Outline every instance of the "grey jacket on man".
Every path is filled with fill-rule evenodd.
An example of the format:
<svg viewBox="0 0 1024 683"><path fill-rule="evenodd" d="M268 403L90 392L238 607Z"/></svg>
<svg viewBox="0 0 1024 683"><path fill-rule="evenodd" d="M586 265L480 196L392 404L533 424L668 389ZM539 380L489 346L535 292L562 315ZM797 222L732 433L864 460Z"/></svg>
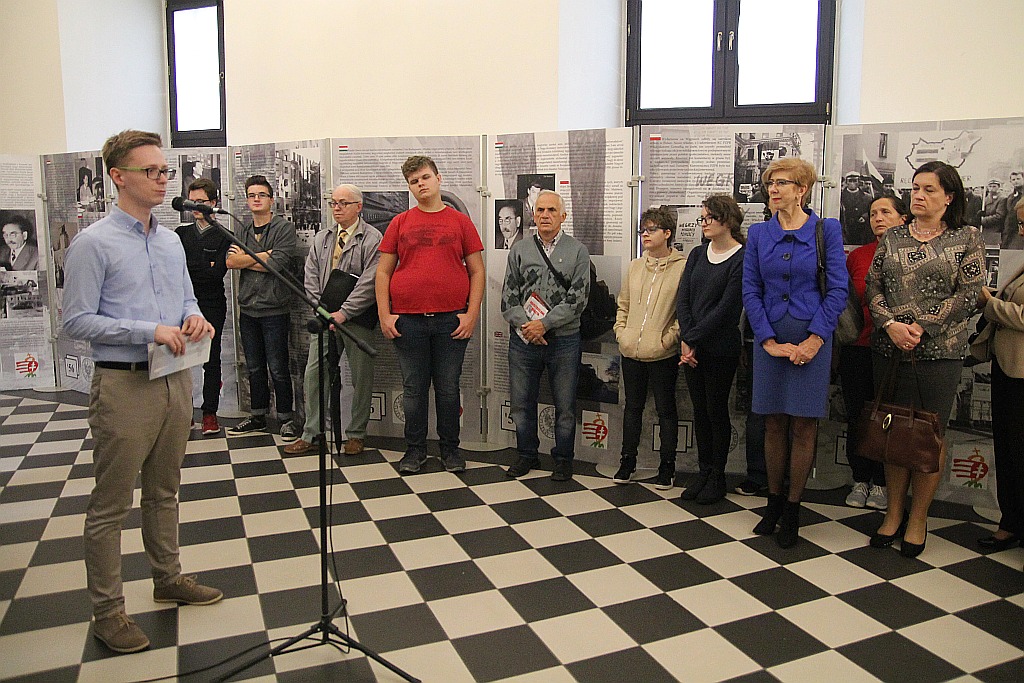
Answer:
<svg viewBox="0 0 1024 683"><path fill-rule="evenodd" d="M380 255L378 248L383 235L360 216L352 234L344 246L337 268L358 278L356 285L340 309L348 321L353 321L368 327L376 325L375 275ZM308 294L318 302L331 274L332 258L337 238L338 228L336 223L331 229L322 231L316 235L305 262L304 286Z"/></svg>
<svg viewBox="0 0 1024 683"><path fill-rule="evenodd" d="M291 290L271 273L242 268L239 276L238 301L241 312L251 317L264 317L289 313L292 296ZM263 230L261 239L256 240L252 221L243 226L238 238L247 246L257 253L272 251L267 263L275 270L290 276L295 262L295 254L297 243L296 231L292 223L278 216L273 216L270 222Z"/></svg>

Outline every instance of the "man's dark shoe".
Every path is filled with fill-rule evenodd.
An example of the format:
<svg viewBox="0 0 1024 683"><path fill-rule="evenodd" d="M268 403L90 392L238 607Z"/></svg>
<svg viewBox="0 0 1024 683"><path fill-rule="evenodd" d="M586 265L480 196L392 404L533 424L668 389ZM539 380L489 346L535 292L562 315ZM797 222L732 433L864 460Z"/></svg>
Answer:
<svg viewBox="0 0 1024 683"><path fill-rule="evenodd" d="M466 462L458 450L454 450L446 453L442 453L442 461L447 472L460 473L466 471Z"/></svg>
<svg viewBox="0 0 1024 683"><path fill-rule="evenodd" d="M555 459L554 468L551 477L552 481L568 481L572 479L573 475L573 461L568 459Z"/></svg>
<svg viewBox="0 0 1024 683"><path fill-rule="evenodd" d="M426 462L428 455L423 451L409 449L398 463L398 472L412 474L419 472L422 466Z"/></svg>
<svg viewBox="0 0 1024 683"><path fill-rule="evenodd" d="M523 456L519 456L516 462L507 469L507 476L514 478L518 478L523 476L539 465L539 459Z"/></svg>
<svg viewBox="0 0 1024 683"><path fill-rule="evenodd" d="M265 416L252 415L232 427L227 428L226 433L233 436L242 435L254 432L265 431L267 426Z"/></svg>

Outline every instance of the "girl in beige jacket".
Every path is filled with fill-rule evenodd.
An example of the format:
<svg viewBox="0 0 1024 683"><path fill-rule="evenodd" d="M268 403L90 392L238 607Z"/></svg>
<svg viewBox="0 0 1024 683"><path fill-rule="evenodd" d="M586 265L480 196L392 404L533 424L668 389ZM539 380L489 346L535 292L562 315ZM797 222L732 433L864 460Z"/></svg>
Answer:
<svg viewBox="0 0 1024 683"><path fill-rule="evenodd" d="M674 482L678 421L675 392L679 359L679 327L676 318L676 295L686 258L671 246L676 223L675 213L664 207L645 211L640 218L644 254L630 263L625 281L619 294L617 317L614 328L622 359L621 370L625 391L625 405L620 468L612 480L621 484L627 484L635 471L644 408L650 387L654 395L661 435L661 461L655 483L657 489L670 489Z"/></svg>

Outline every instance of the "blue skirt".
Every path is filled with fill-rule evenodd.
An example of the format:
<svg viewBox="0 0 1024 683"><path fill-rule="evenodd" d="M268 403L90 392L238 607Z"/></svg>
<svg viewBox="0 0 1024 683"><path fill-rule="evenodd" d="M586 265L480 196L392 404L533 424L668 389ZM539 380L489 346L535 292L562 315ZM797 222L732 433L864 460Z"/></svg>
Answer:
<svg viewBox="0 0 1024 683"><path fill-rule="evenodd" d="M785 414L793 416L821 418L827 414L832 348L831 340L826 340L813 359L805 365L796 365L787 358L771 357L759 344L754 344L753 355L753 382L752 411L762 414ZM778 343L799 344L807 338L810 321L799 320L786 314L783 318L772 323Z"/></svg>

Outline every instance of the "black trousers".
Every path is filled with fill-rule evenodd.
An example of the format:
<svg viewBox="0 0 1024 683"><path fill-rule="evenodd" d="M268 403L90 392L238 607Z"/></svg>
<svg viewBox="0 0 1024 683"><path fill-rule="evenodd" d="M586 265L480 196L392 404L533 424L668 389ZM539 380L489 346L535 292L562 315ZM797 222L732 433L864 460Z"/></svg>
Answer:
<svg viewBox="0 0 1024 683"><path fill-rule="evenodd" d="M211 342L211 348L209 360L203 365L203 401L201 409L203 414L216 414L219 408L219 399L222 381L221 357L222 341L222 335L226 317L226 302L222 299L218 301L197 301L200 309L206 319L215 328L215 334Z"/></svg>
<svg viewBox="0 0 1024 683"><path fill-rule="evenodd" d="M621 366L625 395L625 405L623 423L622 456L633 457L637 455L645 405L649 387L653 391L661 435L661 445L660 452L662 461L675 461L678 437L678 417L675 390L678 373L678 356L673 356L659 361L643 362L623 356Z"/></svg>
<svg viewBox="0 0 1024 683"><path fill-rule="evenodd" d="M993 358L991 392L993 441L997 483L996 492L1002 516L998 527L1013 534L1024 535L1024 452L1021 447L1024 442L1024 379L1008 377L1000 368L997 361Z"/></svg>
<svg viewBox="0 0 1024 683"><path fill-rule="evenodd" d="M726 465L732 433L728 401L739 360L738 356L732 357L703 356L698 359L697 367L683 366L688 385L694 412L694 432L698 450L699 470L723 473Z"/></svg>
<svg viewBox="0 0 1024 683"><path fill-rule="evenodd" d="M879 486L886 486L884 467L883 463L856 456L860 438L857 422L865 402L874 400L875 390L873 379L872 353L870 347L848 345L840 347L839 356L839 373L848 422L846 453L851 466L854 482L874 483Z"/></svg>

